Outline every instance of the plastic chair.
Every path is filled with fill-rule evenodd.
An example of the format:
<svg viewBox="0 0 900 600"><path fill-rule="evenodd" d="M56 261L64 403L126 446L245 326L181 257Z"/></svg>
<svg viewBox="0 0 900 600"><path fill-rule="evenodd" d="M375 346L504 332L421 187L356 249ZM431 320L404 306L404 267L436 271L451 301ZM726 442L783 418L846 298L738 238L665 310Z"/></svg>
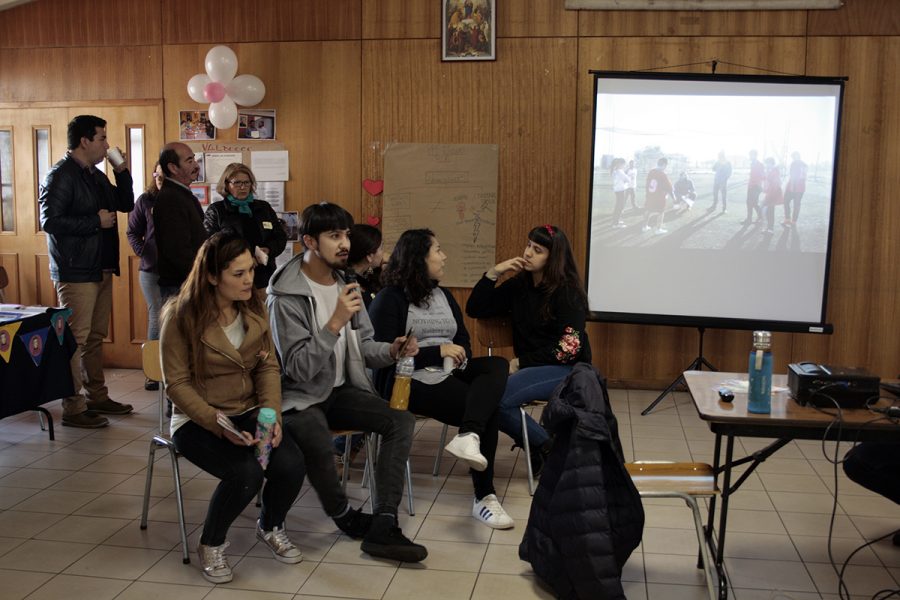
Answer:
<svg viewBox="0 0 900 600"><path fill-rule="evenodd" d="M164 387L161 382L159 390L159 429L150 442L147 471L140 528L144 531L147 527L147 521L155 455L156 450L162 447L168 450L172 465L175 489L184 564L190 563L184 516L184 507L181 486L177 451L173 442L166 433L164 417L165 396ZM142 346L142 367L145 377L152 380L162 382L161 360L159 340L146 341Z"/></svg>
<svg viewBox="0 0 900 600"><path fill-rule="evenodd" d="M717 487L713 467L705 463L683 463L659 461L637 461L625 465L641 497L660 498L678 498L684 501L692 512L699 547L700 557L705 574L710 600L716 600L718 595L715 564L712 559L703 524L697 498L711 498L720 493Z"/></svg>
<svg viewBox="0 0 900 600"><path fill-rule="evenodd" d="M510 317L493 317L489 318L477 319L475 328L476 338L481 344L486 347L488 356L493 356L494 348L513 347L512 324ZM533 497L535 490L535 483L531 460L531 452L527 426L527 417L526 408L547 405L547 400L535 400L519 406L522 432L523 450L525 455L529 492Z"/></svg>

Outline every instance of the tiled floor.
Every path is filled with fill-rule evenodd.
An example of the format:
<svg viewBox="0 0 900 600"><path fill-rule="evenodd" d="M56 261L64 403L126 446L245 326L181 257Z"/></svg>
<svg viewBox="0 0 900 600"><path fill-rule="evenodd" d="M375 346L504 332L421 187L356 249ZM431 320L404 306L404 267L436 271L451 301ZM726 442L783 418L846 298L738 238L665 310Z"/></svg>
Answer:
<svg viewBox="0 0 900 600"><path fill-rule="evenodd" d="M531 504L519 453L509 451L505 438L497 458L497 489L507 511L517 520L512 531L492 531L470 518L471 485L462 468L445 455L440 477L430 475L440 429L433 421L421 422L413 449L415 517L400 506L403 531L428 547L430 556L421 565L400 565L362 555L358 544L339 535L307 485L289 515L287 528L306 556L299 565L281 565L254 539L254 507L249 507L231 530L229 553L236 577L229 585L211 586L200 576L195 555L191 565L182 565L171 474L165 453L159 453L151 500L149 528L141 532L139 525L148 443L156 421L156 394L142 390L143 377L137 371L109 370L108 377L113 398L134 404L138 414L114 419L110 427L95 431L57 427L55 443L39 430L34 413L0 420L0 599L200 599L213 600L335 598L481 598L493 600L552 597L517 557L517 549ZM828 561L827 540L834 476L818 442L791 443L762 466L733 498L726 563L732 579L732 596L742 600L837 598L837 580ZM703 572L696 568L696 544L688 511L679 501L646 501L647 520L643 543L625 567L623 578L628 599L705 599ZM638 412L655 397L655 392L612 390L613 400L628 460L712 460L713 438L684 394L666 400L653 414L642 418ZM833 552L839 561L866 538L881 535L900 527L900 513L895 505L852 484L839 472L840 499L834 526ZM882 588L897 588L900 581L900 552L886 541L856 555L844 577L854 598L867 598ZM191 547L195 546L214 480L182 459L181 464ZM350 493L357 503L367 499L366 490L359 488L360 470L353 471ZM762 440L742 439L737 446L749 452L764 445ZM59 403L51 406L59 425Z"/></svg>

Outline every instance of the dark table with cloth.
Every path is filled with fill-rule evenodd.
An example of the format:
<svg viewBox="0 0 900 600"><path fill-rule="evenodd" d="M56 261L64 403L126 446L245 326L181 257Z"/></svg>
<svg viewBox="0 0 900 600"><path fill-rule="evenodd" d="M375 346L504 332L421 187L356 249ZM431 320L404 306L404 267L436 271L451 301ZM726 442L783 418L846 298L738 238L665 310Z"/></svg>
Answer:
<svg viewBox="0 0 900 600"><path fill-rule="evenodd" d="M38 314L13 310L0 310L0 350L6 350L0 357L0 419L29 410L41 411L48 419L50 440L54 439L52 416L41 404L74 394L70 365L71 358L77 349L77 343L67 323L63 320L62 329L63 340L61 344L54 328L54 315L61 312L66 314L65 309L49 308ZM32 333L38 332L47 327L46 335L40 345L40 362L36 365L26 342ZM11 336L9 327L19 323L18 328Z"/></svg>

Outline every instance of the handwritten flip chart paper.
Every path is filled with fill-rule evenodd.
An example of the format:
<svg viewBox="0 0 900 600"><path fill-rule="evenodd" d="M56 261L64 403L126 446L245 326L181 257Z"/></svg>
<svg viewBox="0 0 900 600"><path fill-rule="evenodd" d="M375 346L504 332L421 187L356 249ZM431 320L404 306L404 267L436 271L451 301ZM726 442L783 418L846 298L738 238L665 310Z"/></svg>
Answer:
<svg viewBox="0 0 900 600"><path fill-rule="evenodd" d="M448 287L472 287L486 270L495 264L498 169L498 145L436 144L392 144L384 153L383 235L386 253L391 251L402 232L412 228L429 228L435 232L442 249L448 256L441 285Z"/></svg>

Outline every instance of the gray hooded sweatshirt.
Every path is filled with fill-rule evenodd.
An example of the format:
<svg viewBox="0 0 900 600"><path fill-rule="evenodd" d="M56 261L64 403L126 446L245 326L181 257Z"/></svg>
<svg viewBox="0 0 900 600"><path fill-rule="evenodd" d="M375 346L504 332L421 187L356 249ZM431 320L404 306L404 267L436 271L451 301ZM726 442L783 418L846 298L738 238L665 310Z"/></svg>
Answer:
<svg viewBox="0 0 900 600"><path fill-rule="evenodd" d="M303 255L299 254L275 271L269 283L267 305L274 342L282 368L282 410L296 409L301 410L325 401L333 391L336 371L334 348L340 338L326 328L320 329L315 317L315 300L306 279L301 273ZM396 362L390 356L390 344L373 340L373 327L366 310L358 312L359 329L354 331L347 323L340 335L348 337L345 367L345 382L377 395L365 368L384 368ZM335 272L337 283L342 289L345 284L339 273Z"/></svg>

